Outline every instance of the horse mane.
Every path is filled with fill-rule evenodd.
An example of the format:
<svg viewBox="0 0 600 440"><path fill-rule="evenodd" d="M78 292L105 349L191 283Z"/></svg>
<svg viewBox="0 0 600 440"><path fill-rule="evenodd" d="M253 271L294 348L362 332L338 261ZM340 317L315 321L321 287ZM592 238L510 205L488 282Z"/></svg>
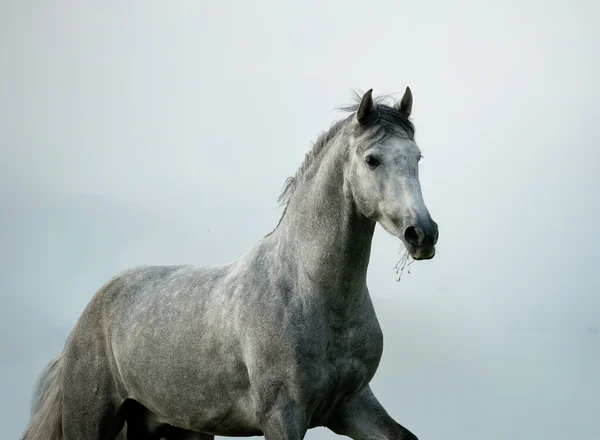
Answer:
<svg viewBox="0 0 600 440"><path fill-rule="evenodd" d="M411 120L395 108L395 101L388 95L382 95L374 98L374 116L365 127L356 126L356 133L360 139L360 144L365 145L380 141L392 134L401 135L414 139L415 128ZM297 171L294 175L287 178L277 201L280 205L285 205L283 213L275 229L280 225L286 213L289 202L302 178L322 154L333 138L340 133L358 109L363 95L354 91L355 103L347 106L341 106L339 110L352 113L347 117L333 124L330 129L320 134Z"/></svg>
<svg viewBox="0 0 600 440"><path fill-rule="evenodd" d="M293 177L292 175L286 179L283 189L277 201L281 204L287 204L295 190L297 184L311 166L320 155L325 150L325 146L329 144L332 139L340 132L347 121L347 118L334 123L330 129L320 134L310 150L307 153L303 162Z"/></svg>

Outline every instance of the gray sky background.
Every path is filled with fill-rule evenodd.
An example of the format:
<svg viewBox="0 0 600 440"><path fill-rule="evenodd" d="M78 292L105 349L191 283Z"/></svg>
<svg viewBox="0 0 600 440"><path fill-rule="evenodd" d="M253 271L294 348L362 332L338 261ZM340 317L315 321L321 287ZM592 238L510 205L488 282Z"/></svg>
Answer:
<svg viewBox="0 0 600 440"><path fill-rule="evenodd" d="M351 89L398 94L409 84L413 92L417 140L424 154L420 174L426 203L441 229L436 259L413 265L398 284L393 268L400 256L400 243L377 227L368 281L385 335L385 355L372 386L391 414L421 438L502 439L600 439L600 339L585 332L588 327L600 328L600 282L597 277L600 236L600 122L599 4L594 1L415 2L385 1L218 2L98 1L0 1L0 6L0 262L3 268L0 280L0 417L8 438L17 438L26 426L33 384L46 363L61 351L66 337L95 290L118 270L138 264L221 264L239 256L275 226L282 211L275 202L286 177L295 172L318 134L344 115L334 109L352 100ZM327 430L313 430L308 439L335 438Z"/></svg>

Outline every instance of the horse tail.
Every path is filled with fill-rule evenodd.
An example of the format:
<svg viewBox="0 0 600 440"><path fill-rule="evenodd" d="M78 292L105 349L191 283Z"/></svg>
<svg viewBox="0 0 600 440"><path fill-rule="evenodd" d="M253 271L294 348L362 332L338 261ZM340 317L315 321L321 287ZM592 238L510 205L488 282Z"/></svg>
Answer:
<svg viewBox="0 0 600 440"><path fill-rule="evenodd" d="M21 440L63 440L62 421L62 394L61 390L62 376L62 354L46 366L37 384L32 403L30 423Z"/></svg>

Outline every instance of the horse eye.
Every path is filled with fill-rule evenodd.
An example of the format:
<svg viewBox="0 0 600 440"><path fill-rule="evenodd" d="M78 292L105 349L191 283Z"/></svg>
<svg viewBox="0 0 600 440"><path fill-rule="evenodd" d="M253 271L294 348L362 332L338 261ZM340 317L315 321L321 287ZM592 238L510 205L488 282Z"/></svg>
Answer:
<svg viewBox="0 0 600 440"><path fill-rule="evenodd" d="M365 162L369 168L373 169L380 165L380 161L376 158L373 156L370 155L365 158Z"/></svg>

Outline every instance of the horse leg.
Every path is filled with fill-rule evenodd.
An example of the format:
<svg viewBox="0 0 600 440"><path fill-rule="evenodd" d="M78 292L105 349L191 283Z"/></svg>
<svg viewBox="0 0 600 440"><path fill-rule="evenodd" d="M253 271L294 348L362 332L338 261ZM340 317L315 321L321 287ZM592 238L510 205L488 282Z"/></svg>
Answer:
<svg viewBox="0 0 600 440"><path fill-rule="evenodd" d="M121 409L122 416L126 421L126 438L123 432L116 440L159 440L163 439L168 440L213 440L215 436L185 430L165 423L158 419L146 408L138 402L134 400L126 400Z"/></svg>
<svg viewBox="0 0 600 440"><path fill-rule="evenodd" d="M393 440L417 440L416 436L396 422L385 410L376 398L368 386L365 390L340 406L335 412L327 426L331 430L337 434L347 436L355 440L370 439Z"/></svg>
<svg viewBox="0 0 600 440"><path fill-rule="evenodd" d="M300 440L304 438L307 430L307 425L305 420L295 403L289 398L283 397L281 393L276 399L274 404L264 411L259 411L262 413L260 427L264 435L265 440Z"/></svg>
<svg viewBox="0 0 600 440"><path fill-rule="evenodd" d="M106 340L95 321L84 315L75 328L68 341L64 353L63 387L62 402L62 420L64 440L114 440L122 429L125 421L121 413L121 406L124 400L121 395L121 384L112 357L112 351L106 345Z"/></svg>
<svg viewBox="0 0 600 440"><path fill-rule="evenodd" d="M115 440L123 426L123 421L119 414L119 405L112 387L105 381L97 382L98 377L90 378L90 382L85 383L74 379L72 384L65 387L65 392L63 396L63 431L65 440Z"/></svg>
<svg viewBox="0 0 600 440"><path fill-rule="evenodd" d="M123 425L123 421L119 414L119 406L110 387L106 383L98 384L90 383L74 383L65 388L63 399L63 431L65 440L78 440L82 439L95 440L115 440Z"/></svg>

